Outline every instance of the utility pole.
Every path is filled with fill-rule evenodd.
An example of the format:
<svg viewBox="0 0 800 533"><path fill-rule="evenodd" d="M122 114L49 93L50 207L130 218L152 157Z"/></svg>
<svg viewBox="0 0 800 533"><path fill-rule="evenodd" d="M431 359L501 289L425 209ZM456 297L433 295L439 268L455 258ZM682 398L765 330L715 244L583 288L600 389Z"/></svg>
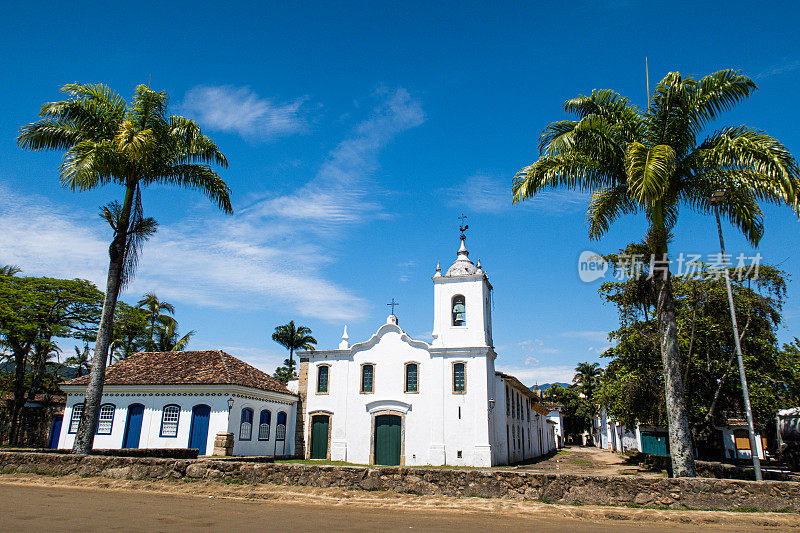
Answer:
<svg viewBox="0 0 800 533"><path fill-rule="evenodd" d="M723 236L719 212L721 205L728 193L724 190L714 192L710 200L711 204L715 206L715 211L722 258L724 275L726 283L728 300L738 361L739 371L748 426L752 461L753 463L756 481L763 481L762 473L755 434L750 400L736 316L730 280L725 252Z"/></svg>

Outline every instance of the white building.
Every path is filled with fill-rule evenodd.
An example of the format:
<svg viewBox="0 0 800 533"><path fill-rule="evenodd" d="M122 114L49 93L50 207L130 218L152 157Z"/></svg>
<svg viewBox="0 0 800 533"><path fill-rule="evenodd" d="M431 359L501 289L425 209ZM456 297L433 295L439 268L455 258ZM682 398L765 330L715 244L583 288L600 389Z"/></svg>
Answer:
<svg viewBox="0 0 800 533"><path fill-rule="evenodd" d="M628 428L608 414L605 407L600 407L593 418L593 441L595 446L611 451L622 452L629 450L642 450L641 439L638 433L631 432Z"/></svg>
<svg viewBox="0 0 800 533"><path fill-rule="evenodd" d="M492 287L478 260L477 266L469 259L463 236L456 260L443 276L438 264L433 278L434 292L433 342L429 343L411 338L398 324L397 317L392 314L370 339L350 346L346 328L338 349L301 352L299 389L303 405L303 416L307 457L371 464L490 466L518 461L552 451L555 447L552 426L546 422L546 411L536 405L534 394L514 378L495 371L495 354L492 338L491 305Z"/></svg>
<svg viewBox="0 0 800 533"><path fill-rule="evenodd" d="M544 407L549 411L547 417L553 424L556 443L556 447L560 449L564 447L564 421L562 413L563 408L560 404L552 403L545 403Z"/></svg>
<svg viewBox="0 0 800 533"><path fill-rule="evenodd" d="M96 449L141 448L196 448L200 455L211 455L217 433L232 433L234 437L233 455L294 456L297 395L291 392L280 382L261 371L222 351L140 352L111 366L106 371L105 382L94 445ZM72 448L83 410L84 394L88 380L88 375L65 382L61 387L68 394L58 448Z"/></svg>

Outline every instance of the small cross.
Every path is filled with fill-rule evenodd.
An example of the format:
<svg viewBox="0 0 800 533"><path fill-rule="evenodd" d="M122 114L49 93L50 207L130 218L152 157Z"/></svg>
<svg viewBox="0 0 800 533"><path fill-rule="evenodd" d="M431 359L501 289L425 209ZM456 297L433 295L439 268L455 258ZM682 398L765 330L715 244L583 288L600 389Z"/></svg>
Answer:
<svg viewBox="0 0 800 533"><path fill-rule="evenodd" d="M395 306L399 306L399 303L395 301L395 300L393 297L391 302L386 304L387 306L391 306L391 314L393 315L395 314L394 311Z"/></svg>
<svg viewBox="0 0 800 533"><path fill-rule="evenodd" d="M459 229L461 233L460 237L463 240L467 239L464 233L468 228L468 225L463 224L467 218L467 216L462 213L458 218L460 220L460 224Z"/></svg>

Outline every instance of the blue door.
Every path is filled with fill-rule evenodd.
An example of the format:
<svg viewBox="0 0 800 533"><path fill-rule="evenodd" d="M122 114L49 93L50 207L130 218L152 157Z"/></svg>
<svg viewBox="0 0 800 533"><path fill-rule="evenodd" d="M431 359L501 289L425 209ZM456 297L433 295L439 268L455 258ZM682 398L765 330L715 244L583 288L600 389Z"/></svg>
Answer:
<svg viewBox="0 0 800 533"><path fill-rule="evenodd" d="M206 447L208 436L208 430L210 414L210 407L207 405L200 405L193 406L189 440L189 449L199 449L199 455L206 455Z"/></svg>
<svg viewBox="0 0 800 533"><path fill-rule="evenodd" d="M56 449L58 445L63 418L63 415L55 415L52 422L51 427L50 438L47 446L51 449Z"/></svg>
<svg viewBox="0 0 800 533"><path fill-rule="evenodd" d="M125 430L123 441L122 448L138 448L139 446L144 407L142 404L131 404L128 408Z"/></svg>

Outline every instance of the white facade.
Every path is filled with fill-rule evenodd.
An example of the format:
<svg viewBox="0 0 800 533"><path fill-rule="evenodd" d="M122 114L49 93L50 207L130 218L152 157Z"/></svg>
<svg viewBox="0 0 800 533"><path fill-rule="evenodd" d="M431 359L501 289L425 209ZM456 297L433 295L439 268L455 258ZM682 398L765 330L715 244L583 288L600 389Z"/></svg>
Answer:
<svg viewBox="0 0 800 533"><path fill-rule="evenodd" d="M113 416L109 422L107 415L103 414L94 441L94 449L121 449L130 430L130 412L142 405L139 441L126 447L151 448L198 448L201 455L211 455L217 432L229 432L234 434L233 455L293 456L297 398L284 394L245 387L226 385L205 385L135 386L109 385L103 388L102 405L113 406ZM57 448L67 449L73 447L78 416L73 417L75 405L83 405L85 386L65 384L62 388L67 394L67 402ZM208 406L206 438L195 438L195 446L190 446L190 436L193 426L193 412L198 413L196 406ZM164 418L166 406L177 406L177 421L174 415ZM262 411L269 411L269 427L260 427ZM250 427L246 427L248 415L242 413L252 409L252 421ZM286 419L283 429L278 427L278 421ZM229 412L230 397L234 403ZM245 428L241 427L245 416Z"/></svg>
<svg viewBox="0 0 800 533"><path fill-rule="evenodd" d="M631 432L628 428L618 421L608 415L605 407L601 407L594 416L593 421L593 440L595 446L612 451L621 452L629 450L637 450L641 451L641 438L638 433Z"/></svg>
<svg viewBox="0 0 800 533"><path fill-rule="evenodd" d="M560 406L557 406L550 408L547 417L553 424L556 443L557 448L563 448L564 444L563 423L563 418Z"/></svg>
<svg viewBox="0 0 800 533"><path fill-rule="evenodd" d="M433 341L429 343L413 339L401 329L395 316L391 315L369 340L351 346L346 331L337 350L301 352L301 394L305 403L304 426L307 457L370 464L491 466L516 461L549 451L553 446L552 428L539 416L508 418L504 411L506 379L495 372L491 322L491 285L481 267L470 262L463 238L457 259L443 276L438 265L434 277L434 314ZM506 428L523 433L514 446L507 446ZM517 391L521 402L529 401L522 391Z"/></svg>

